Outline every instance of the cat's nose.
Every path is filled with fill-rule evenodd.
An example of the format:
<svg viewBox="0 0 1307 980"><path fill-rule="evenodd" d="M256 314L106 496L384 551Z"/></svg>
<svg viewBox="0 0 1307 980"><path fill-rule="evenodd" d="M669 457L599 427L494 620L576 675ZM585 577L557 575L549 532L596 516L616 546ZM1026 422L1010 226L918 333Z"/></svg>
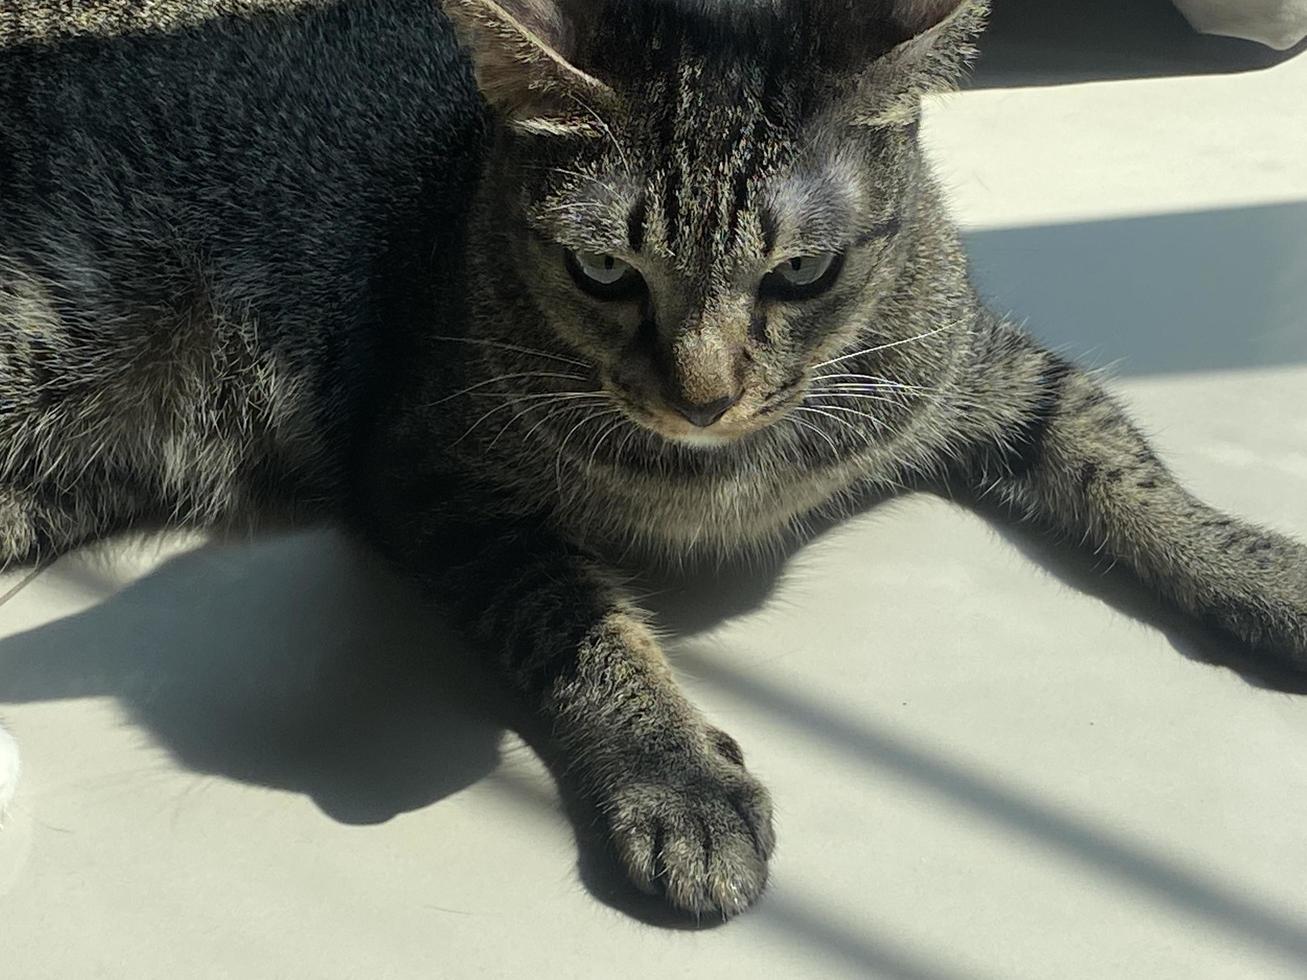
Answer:
<svg viewBox="0 0 1307 980"><path fill-rule="evenodd" d="M706 428L714 424L734 405L739 401L741 396L736 394L705 403L693 403L681 398L669 398L671 406L680 414L697 427Z"/></svg>

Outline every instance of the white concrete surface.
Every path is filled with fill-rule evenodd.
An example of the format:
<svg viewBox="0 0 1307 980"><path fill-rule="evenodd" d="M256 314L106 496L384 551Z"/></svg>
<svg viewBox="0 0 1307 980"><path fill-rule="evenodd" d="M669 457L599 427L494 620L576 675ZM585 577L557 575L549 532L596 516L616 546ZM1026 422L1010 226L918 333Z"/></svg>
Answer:
<svg viewBox="0 0 1307 980"><path fill-rule="evenodd" d="M664 598L676 662L695 699L739 740L776 797L781 840L771 892L758 909L719 929L684 930L629 893L593 844L584 818L574 830L541 763L503 724L503 708L406 592L331 536L302 535L246 547L147 542L65 559L27 583L8 575L0 608L0 713L24 747L24 777L0 841L0 978L302 978L530 977L1267 978L1307 976L1307 701L1191 659L1207 642L1130 589L943 501L921 496L885 505L804 549L772 592L743 582ZM1115 363L1116 384L1181 475L1214 503L1307 537L1307 58L1262 73L965 92L933 108L926 129L971 235L980 281L997 302L1032 316L1031 329L1096 364Z"/></svg>

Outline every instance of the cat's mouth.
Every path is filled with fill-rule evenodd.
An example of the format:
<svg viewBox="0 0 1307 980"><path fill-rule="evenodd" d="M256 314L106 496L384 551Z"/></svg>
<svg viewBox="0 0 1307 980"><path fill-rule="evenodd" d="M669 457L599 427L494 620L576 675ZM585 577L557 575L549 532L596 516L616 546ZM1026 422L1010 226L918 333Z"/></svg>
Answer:
<svg viewBox="0 0 1307 980"><path fill-rule="evenodd" d="M805 384L805 379L801 376L761 398L748 396L710 425L698 425L688 420L671 406L638 400L615 385L606 385L610 393L632 421L641 427L674 444L703 449L721 448L732 445L777 422L793 407L802 401Z"/></svg>
<svg viewBox="0 0 1307 980"><path fill-rule="evenodd" d="M619 399L629 418L639 426L670 442L690 447L707 449L724 447L735 443L757 429L757 425L750 426L723 419L708 426L698 426L678 416L673 409L636 404L626 399Z"/></svg>

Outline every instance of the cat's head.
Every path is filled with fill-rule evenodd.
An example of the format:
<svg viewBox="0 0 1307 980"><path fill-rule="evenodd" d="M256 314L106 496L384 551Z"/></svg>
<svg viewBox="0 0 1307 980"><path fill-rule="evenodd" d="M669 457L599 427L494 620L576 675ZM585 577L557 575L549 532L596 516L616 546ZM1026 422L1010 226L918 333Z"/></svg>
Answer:
<svg viewBox="0 0 1307 980"><path fill-rule="evenodd" d="M985 12L984 0L445 0L445 7L473 58L479 87L500 122L491 173L504 252L494 261L529 297L556 338L593 365L605 388L641 426L683 443L724 444L768 425L803 397L813 370L855 344L902 271L910 244L919 161L916 143L921 94L950 84L962 71Z"/></svg>

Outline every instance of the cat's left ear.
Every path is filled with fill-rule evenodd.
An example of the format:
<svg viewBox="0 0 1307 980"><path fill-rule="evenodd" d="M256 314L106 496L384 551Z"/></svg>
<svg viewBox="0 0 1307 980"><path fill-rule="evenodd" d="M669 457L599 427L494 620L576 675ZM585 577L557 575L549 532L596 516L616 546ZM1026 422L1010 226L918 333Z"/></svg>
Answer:
<svg viewBox="0 0 1307 980"><path fill-rule="evenodd" d="M596 111L616 100L611 88L576 65L598 6L595 0L442 0L442 5L473 62L478 87L491 107L513 127L537 133L570 133L594 127Z"/></svg>
<svg viewBox="0 0 1307 980"><path fill-rule="evenodd" d="M922 95L955 87L976 55L974 42L983 29L989 6L988 0L818 0L827 4L834 20L844 19L829 36L833 39L824 53L827 67L838 78L843 78L841 100L854 125L877 126L907 125L917 118Z"/></svg>

